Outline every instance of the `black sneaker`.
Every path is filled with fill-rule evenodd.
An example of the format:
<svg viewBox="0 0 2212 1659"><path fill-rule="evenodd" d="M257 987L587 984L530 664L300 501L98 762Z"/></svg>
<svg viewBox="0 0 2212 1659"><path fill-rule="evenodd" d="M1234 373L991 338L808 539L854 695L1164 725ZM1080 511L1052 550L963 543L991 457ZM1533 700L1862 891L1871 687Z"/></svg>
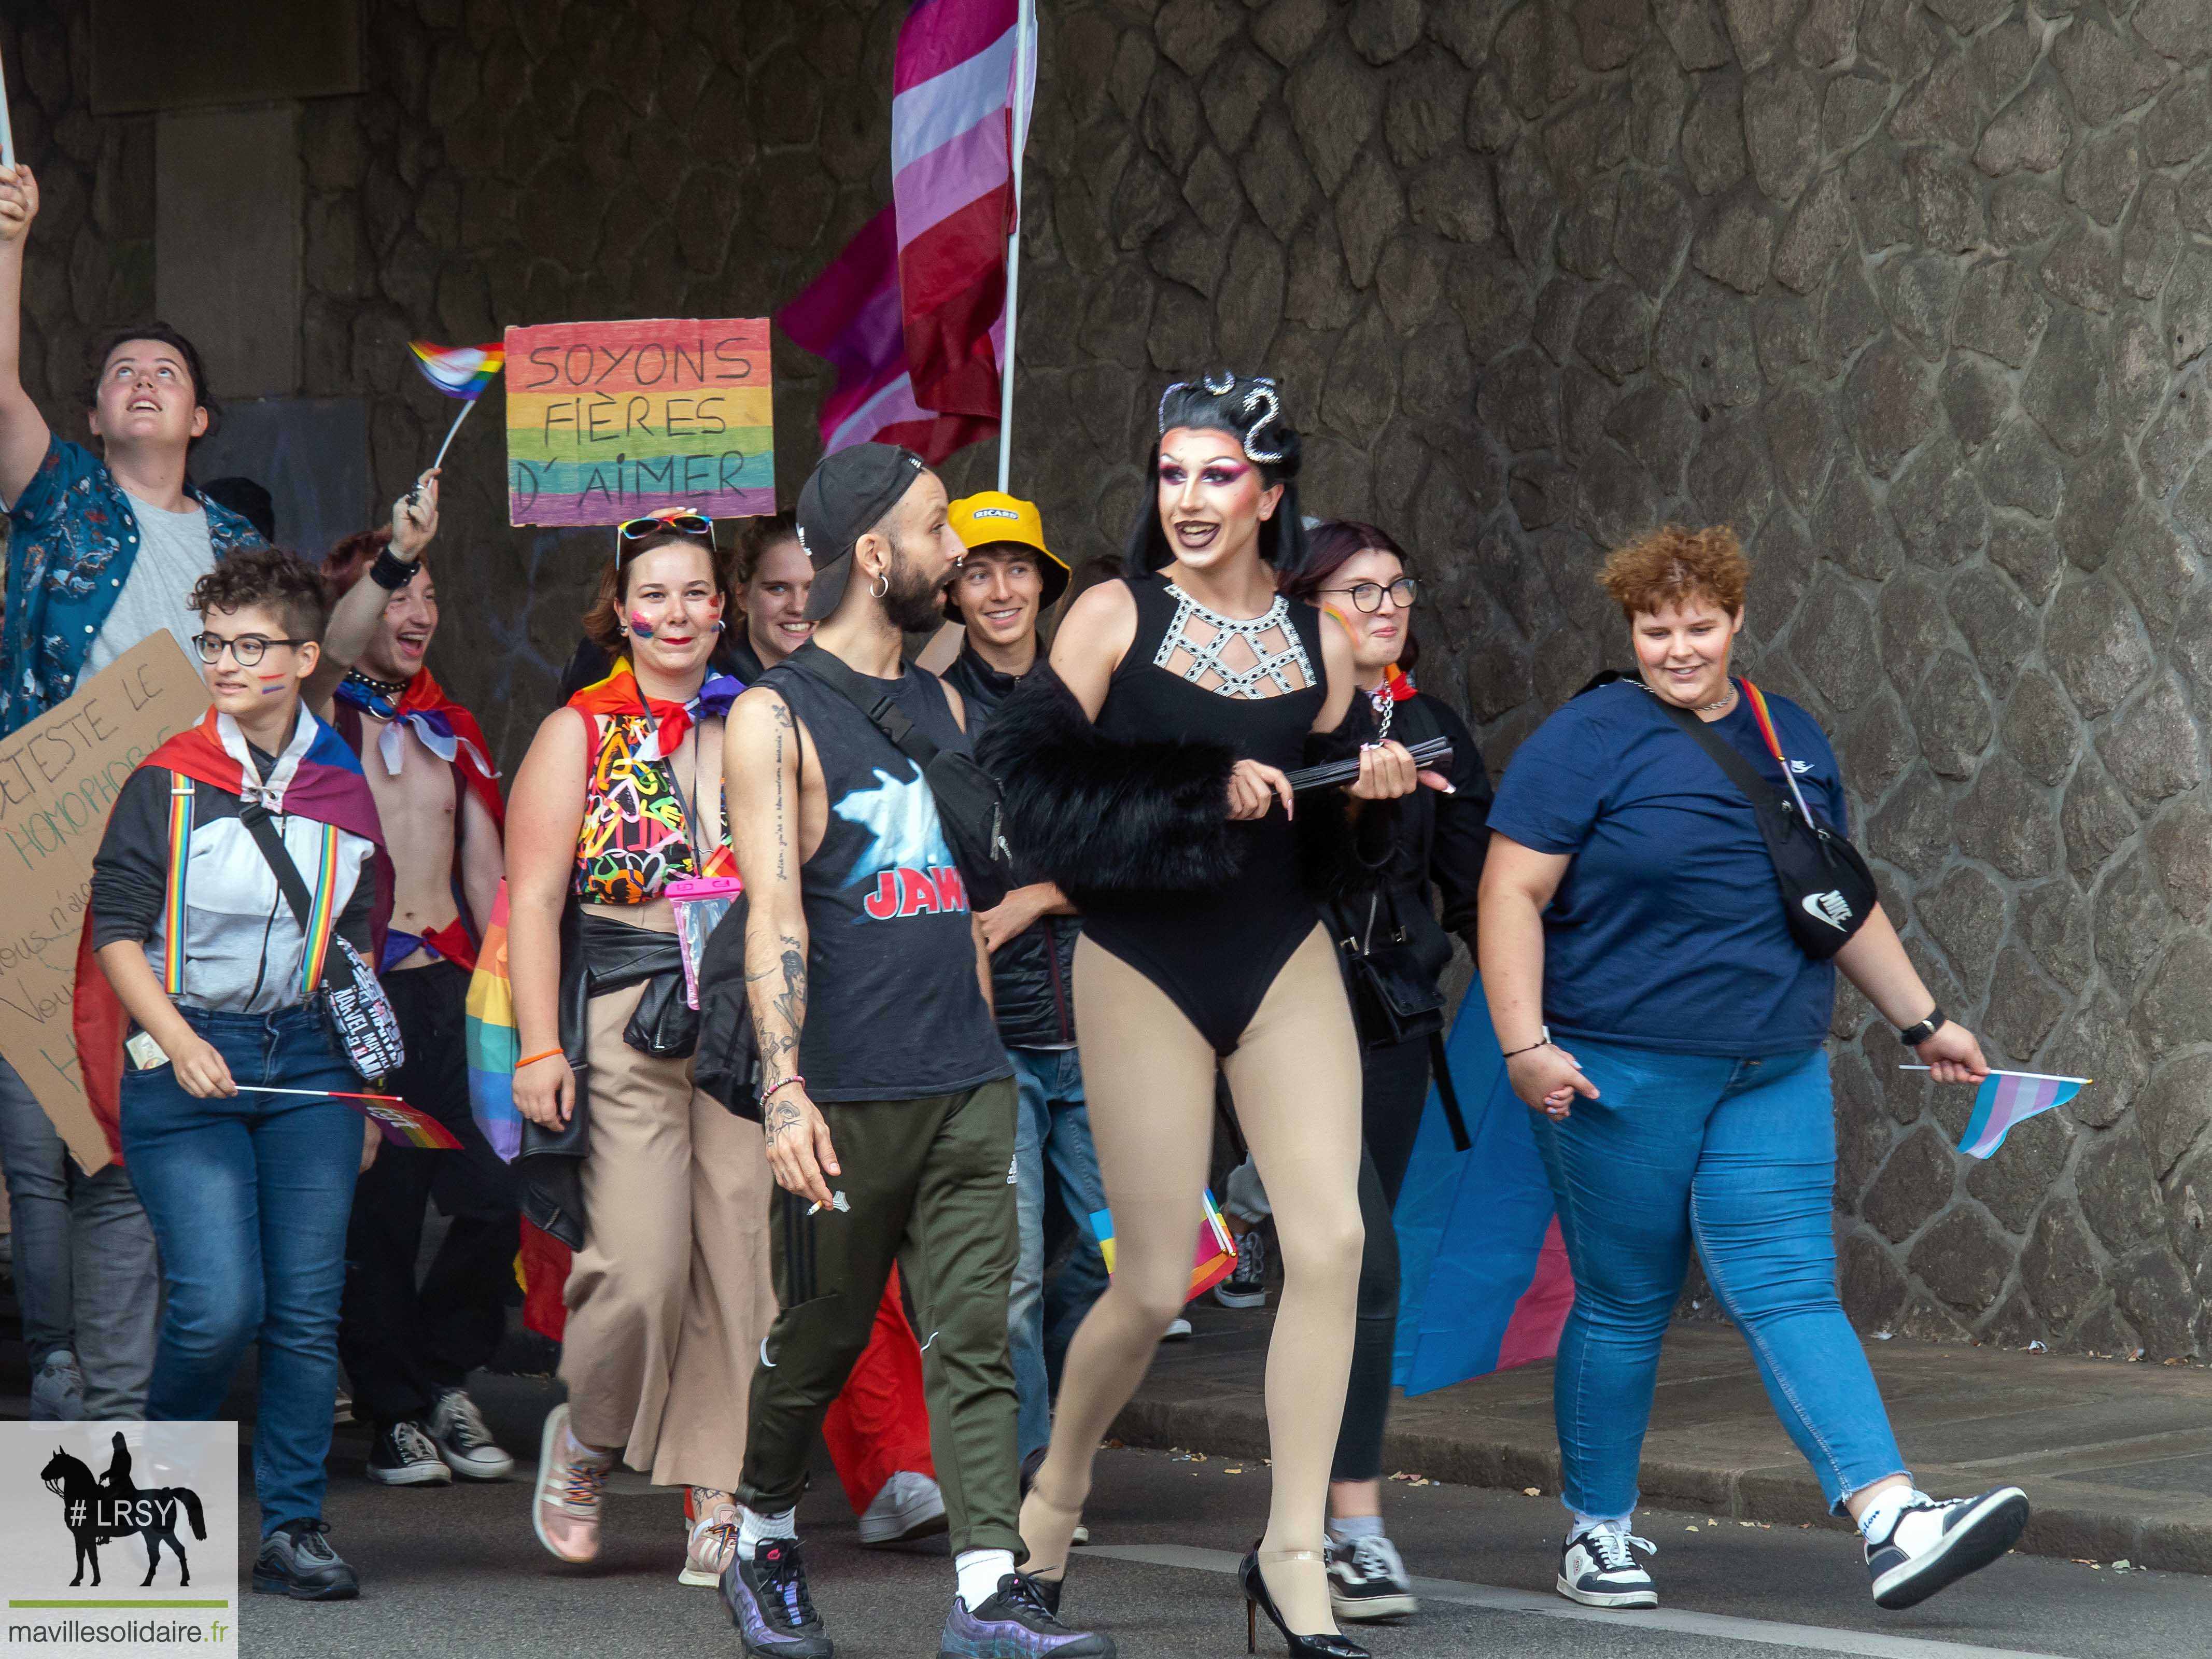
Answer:
<svg viewBox="0 0 2212 1659"><path fill-rule="evenodd" d="M450 1485L453 1476L422 1423L416 1420L406 1420L385 1426L376 1434L366 1469L370 1480L386 1486Z"/></svg>
<svg viewBox="0 0 2212 1659"><path fill-rule="evenodd" d="M1262 1230L1255 1226L1236 1239L1237 1258L1231 1274L1212 1289L1213 1298L1223 1307L1243 1310L1265 1306L1266 1251Z"/></svg>
<svg viewBox="0 0 2212 1659"><path fill-rule="evenodd" d="M1876 1605L1892 1610L1911 1607L2002 1556L2019 1540L2031 1516L2028 1498L2018 1487L1996 1488L1976 1498L1937 1501L1916 1491L1899 1510L1882 1537L1866 1540L1865 1554Z"/></svg>
<svg viewBox="0 0 2212 1659"><path fill-rule="evenodd" d="M939 1659L1112 1659L1116 1649L1110 1638L1095 1633L1075 1632L1061 1625L1041 1592L1042 1586L1019 1571L1001 1576L996 1593L971 1611L964 1599L956 1595L941 1633Z"/></svg>
<svg viewBox="0 0 2212 1659"><path fill-rule="evenodd" d="M1332 1607L1339 1620L1365 1621L1408 1617L1418 1611L1419 1604L1400 1554L1387 1536L1377 1534L1330 1544L1326 1553Z"/></svg>
<svg viewBox="0 0 2212 1659"><path fill-rule="evenodd" d="M319 1518L284 1522L262 1542L252 1569L252 1587L255 1593L280 1595L308 1601L331 1601L357 1598L360 1590L355 1571L326 1542L327 1524Z"/></svg>
<svg viewBox="0 0 2212 1659"><path fill-rule="evenodd" d="M719 1588L740 1635L744 1652L758 1659L832 1659L833 1646L811 1603L798 1539L762 1540L750 1560L734 1552L722 1573Z"/></svg>
<svg viewBox="0 0 2212 1659"><path fill-rule="evenodd" d="M1659 1605L1656 1587L1647 1571L1634 1559L1634 1548L1656 1554L1656 1546L1631 1534L1625 1524L1608 1521L1570 1539L1564 1547L1556 1587L1560 1594L1584 1606L1619 1608L1651 1608Z"/></svg>

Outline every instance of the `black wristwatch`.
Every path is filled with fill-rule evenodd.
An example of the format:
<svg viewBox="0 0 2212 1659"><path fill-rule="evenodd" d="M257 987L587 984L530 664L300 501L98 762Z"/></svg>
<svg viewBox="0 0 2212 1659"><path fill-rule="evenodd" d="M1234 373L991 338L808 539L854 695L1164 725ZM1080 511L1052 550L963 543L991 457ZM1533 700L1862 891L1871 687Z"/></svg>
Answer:
<svg viewBox="0 0 2212 1659"><path fill-rule="evenodd" d="M1947 1021L1947 1017L1938 1006L1925 1019L1912 1026L1901 1030L1899 1034L1900 1042L1909 1048L1915 1048L1929 1039Z"/></svg>

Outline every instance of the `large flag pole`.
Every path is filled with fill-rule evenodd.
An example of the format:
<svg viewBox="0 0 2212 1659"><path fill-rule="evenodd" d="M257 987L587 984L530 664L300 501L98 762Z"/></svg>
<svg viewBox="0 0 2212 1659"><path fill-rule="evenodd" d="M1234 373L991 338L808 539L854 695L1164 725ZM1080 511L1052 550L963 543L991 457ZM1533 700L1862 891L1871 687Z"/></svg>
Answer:
<svg viewBox="0 0 2212 1659"><path fill-rule="evenodd" d="M1018 0L1016 60L1010 107L1012 118L1011 149L1013 228L1010 231L1006 252L1005 358L1000 367L1001 384L997 484L1000 493L1010 493L1011 452L1013 412L1022 176L1028 121L1026 101L1031 74L1030 58L1035 35L1034 0Z"/></svg>

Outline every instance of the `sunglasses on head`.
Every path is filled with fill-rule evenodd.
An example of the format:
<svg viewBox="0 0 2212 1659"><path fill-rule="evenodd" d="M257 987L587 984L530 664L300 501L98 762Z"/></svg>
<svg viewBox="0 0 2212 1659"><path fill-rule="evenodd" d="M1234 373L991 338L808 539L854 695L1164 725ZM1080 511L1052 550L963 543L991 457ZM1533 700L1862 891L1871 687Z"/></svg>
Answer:
<svg viewBox="0 0 2212 1659"><path fill-rule="evenodd" d="M713 520L708 517L686 509L664 509L654 514L627 520L617 526L618 556L625 557L635 550L635 544L650 537L669 533L694 538L712 544Z"/></svg>

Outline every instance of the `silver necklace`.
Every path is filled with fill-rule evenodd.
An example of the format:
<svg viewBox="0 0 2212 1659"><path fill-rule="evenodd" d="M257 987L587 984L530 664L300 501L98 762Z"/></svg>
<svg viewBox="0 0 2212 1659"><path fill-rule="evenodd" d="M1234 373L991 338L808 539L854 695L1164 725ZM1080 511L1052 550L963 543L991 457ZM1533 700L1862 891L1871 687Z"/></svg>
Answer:
<svg viewBox="0 0 2212 1659"><path fill-rule="evenodd" d="M1711 712L1726 708L1733 702L1736 695L1735 687L1731 680L1726 692L1722 698L1706 704L1694 706L1694 711L1700 713ZM1641 689L1657 698L1660 694L1639 677L1635 682Z"/></svg>

